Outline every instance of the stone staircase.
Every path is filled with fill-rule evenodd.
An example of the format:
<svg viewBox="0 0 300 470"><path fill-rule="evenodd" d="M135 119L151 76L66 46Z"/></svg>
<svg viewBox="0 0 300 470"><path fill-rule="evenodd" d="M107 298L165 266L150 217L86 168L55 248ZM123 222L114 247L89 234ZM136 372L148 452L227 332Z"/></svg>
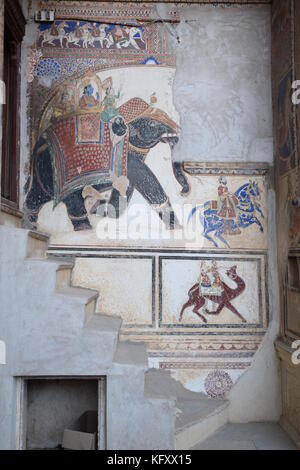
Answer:
<svg viewBox="0 0 300 470"><path fill-rule="evenodd" d="M33 231L0 225L1 324L6 325L1 334L2 338L6 340L9 360L0 385L0 394L10 389L14 397L14 377L67 376L107 376L107 449L174 449L187 450L204 441L228 421L228 402L224 400L213 400L202 394L188 391L167 372L148 368L148 357L145 343L120 342L119 334L122 323L122 318L95 313L98 292L72 286L73 262L47 258L48 235ZM5 400L0 401L0 413L5 414Z"/></svg>

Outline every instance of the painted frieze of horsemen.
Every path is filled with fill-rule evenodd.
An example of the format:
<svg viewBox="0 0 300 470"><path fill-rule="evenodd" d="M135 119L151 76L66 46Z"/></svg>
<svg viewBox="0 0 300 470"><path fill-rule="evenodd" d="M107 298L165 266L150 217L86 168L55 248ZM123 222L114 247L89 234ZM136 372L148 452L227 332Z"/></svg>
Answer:
<svg viewBox="0 0 300 470"><path fill-rule="evenodd" d="M96 22L80 21L54 21L56 22L42 24L40 27L40 36L38 41L39 47L82 48L88 48L90 47L110 49L110 48L119 50L121 49L144 50L146 47L144 36L144 28L138 25L108 24Z"/></svg>
<svg viewBox="0 0 300 470"><path fill-rule="evenodd" d="M191 222L195 216L198 216L203 229L202 236L218 248L221 241L226 247L230 248L230 238L242 234L243 230L251 226L257 226L260 232L264 233L264 227L263 223L265 216L261 204L261 198L262 190L256 180L248 179L250 180L241 186L233 193L229 191L227 177L219 176L219 184L217 192L217 199L208 201L203 204L194 206L189 215L188 221Z"/></svg>
<svg viewBox="0 0 300 470"><path fill-rule="evenodd" d="M85 205L85 198L90 197L92 191L100 193L111 190L109 204L101 196L91 209L92 214L101 213L101 206L109 207L103 215L118 218L125 210L135 189L140 193L148 204L155 209L167 228L171 230L180 226L168 197L158 179L144 161L150 150L160 143L165 143L173 147L178 141L179 127L166 113L138 97L133 98L119 106L120 91L114 89L112 78L108 78L102 82L96 74L89 73L77 81L60 88L42 114L39 127L39 135L32 154L30 164L30 175L26 184L25 213L25 223L29 226L36 226L39 212L43 205L53 200L55 208L62 201L65 205L75 231L91 229ZM189 194L189 186L181 162L172 162L174 175L181 187L182 196Z"/></svg>

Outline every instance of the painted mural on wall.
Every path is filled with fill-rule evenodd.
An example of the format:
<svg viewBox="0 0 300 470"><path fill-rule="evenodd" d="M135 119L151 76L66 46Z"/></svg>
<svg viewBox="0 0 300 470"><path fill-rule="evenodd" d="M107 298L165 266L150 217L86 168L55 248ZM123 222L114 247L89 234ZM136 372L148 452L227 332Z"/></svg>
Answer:
<svg viewBox="0 0 300 470"><path fill-rule="evenodd" d="M138 66L144 69L148 66L171 67L174 63L173 54L167 51L163 30L155 24L141 26L137 19L142 14L144 20L151 12L152 6L144 10L135 6L130 15L125 11L117 20L123 23L112 23L116 19L114 8L110 18L106 9L98 11L104 22L61 20L40 25L35 46L31 51L28 79L30 85L31 157L28 166L30 172L25 188L26 193L24 208L26 225L36 227L41 207L53 200L53 208L63 201L75 231L91 229L91 225L85 206L85 199L98 195L90 214L99 213L106 199L101 199L101 193L110 191L109 205L114 209L114 217L118 217L126 208L136 188L148 204L159 208L158 215L170 230L176 225L176 218L167 195L157 178L145 163L149 151L161 142L168 143L172 146L178 139L179 127L171 116L154 105L157 101L156 94L161 92L148 85L149 94L147 101L140 96L134 72L129 67ZM126 72L130 73L132 84L137 94L125 100L121 88L117 90L112 75L101 81L100 71L121 68L120 79ZM180 165L173 163L174 176L182 185L183 192L188 192L188 186Z"/></svg>
<svg viewBox="0 0 300 470"><path fill-rule="evenodd" d="M177 377L190 387L209 394L210 386L220 374L223 378L220 383L232 385L249 366L268 326L267 257L265 253L251 252L240 252L211 254L194 251L170 250L166 252L155 249L147 252L123 250L119 253L112 250L102 251L86 248L83 254L79 249L73 276L74 285L92 288L100 293L96 311L112 315L119 315L123 318L122 336L123 340L146 341L151 366L172 370ZM221 388L217 393L224 393L229 390Z"/></svg>
<svg viewBox="0 0 300 470"><path fill-rule="evenodd" d="M193 217L198 215L203 229L202 236L211 242L215 247L219 247L218 241L230 248L229 241L227 236L231 237L242 234L242 231L253 224L256 224L261 232L264 232L263 220L265 217L260 204L261 194L261 190L256 180L249 180L249 182L242 185L235 193L231 193L228 187L227 180L223 175L219 179L218 194L217 192L218 199L206 202L202 205L194 207L189 216L189 222Z"/></svg>
<svg viewBox="0 0 300 470"><path fill-rule="evenodd" d="M92 4L87 13L60 2L57 19L54 23L40 24L37 33L36 42L29 54L28 74L30 106L29 125L31 140L31 155L27 164L28 178L25 187L24 221L27 227L37 227L50 233L54 244L71 244L105 245L116 242L98 237L108 222L114 230L116 218L122 222L129 214L129 210L139 204L144 206L147 213L141 223L143 232L147 232L147 220L155 213L157 227L160 219L164 228L157 228L156 242L162 239L161 231L176 232L177 246L185 246L184 233L195 223L184 214L185 207L190 207L191 218L199 217L202 227L196 237L195 245L201 247L266 248L265 182L245 177L237 188L230 177L220 171L215 183L216 194L211 193L206 175L199 181L200 175L185 168L185 164L173 160L172 149L180 138L180 128L172 97L172 83L175 72L175 55L168 44L165 27L150 20L154 6L132 6L129 13L124 7L107 9ZM171 7L169 14L171 21L178 17ZM143 244L153 245L152 241L143 239Z"/></svg>
<svg viewBox="0 0 300 470"><path fill-rule="evenodd" d="M111 49L119 49L123 48L127 49L146 50L146 44L143 38L144 28L139 26L110 25L93 22L95 23L80 21L62 21L51 24L40 25L40 37L38 43L39 48L46 45L56 47L74 47L84 48L93 47Z"/></svg>
<svg viewBox="0 0 300 470"><path fill-rule="evenodd" d="M31 161L31 171L25 203L26 213L30 223L36 223L40 208L50 200L54 200L54 207L60 202L64 202L75 231L91 228L84 203L85 194L89 198L89 192L84 190L89 186L100 193L111 189L109 204L115 209L116 216L120 215L130 200L135 188L150 205L161 207L159 214L171 230L175 226L175 216L167 196L155 175L144 162L149 150L161 142L173 144L178 138L178 125L163 111L150 105L140 98L135 97L118 107L116 103L121 93L114 90L111 76L102 83L97 75L89 74L78 81L76 85L65 87L51 100L42 117L40 125L41 134L34 149ZM183 190L187 183L180 166L173 163L174 177L183 182ZM94 214L104 201L99 199L90 212ZM120 208L120 198L125 198L124 206ZM165 213L171 214L169 220L165 219Z"/></svg>
<svg viewBox="0 0 300 470"><path fill-rule="evenodd" d="M206 163L174 160L173 149L181 138L180 122L173 101L172 87L175 74L175 55L166 36L168 29L158 22L154 5L90 3L88 11L80 3L56 2L56 22L37 26L35 45L29 50L27 72L29 105L28 114L30 145L24 199L24 222L27 227L36 227L51 234L51 252L78 256L73 275L73 284L99 290L98 312L123 317L122 338L146 342L152 366L169 369L190 388L203 391L212 397L223 397L250 364L268 326L268 312L266 278L268 241L267 216L268 167L262 164ZM101 238L105 230L122 235L130 220L128 232L139 229L139 237L120 236L116 240ZM170 6L168 19L178 21L178 14ZM154 228L154 238L149 238L149 220ZM134 210L136 206L143 209L139 220ZM45 2L44 8L51 8L52 2ZM184 237L191 230L194 237Z"/></svg>

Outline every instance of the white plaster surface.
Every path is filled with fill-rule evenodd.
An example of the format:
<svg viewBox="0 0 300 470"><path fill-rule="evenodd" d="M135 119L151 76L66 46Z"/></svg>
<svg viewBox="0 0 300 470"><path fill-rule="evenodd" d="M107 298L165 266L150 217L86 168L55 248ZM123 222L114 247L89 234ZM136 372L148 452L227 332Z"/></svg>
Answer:
<svg viewBox="0 0 300 470"><path fill-rule="evenodd" d="M182 134L179 144L175 150L176 160L212 161L267 161L271 163L273 159L272 142L272 115L270 66L271 62L270 47L270 5L258 6L235 6L231 8L216 7L211 5L181 6L180 11L181 21L176 31L181 42L176 45L176 75L174 85L174 104L180 115Z"/></svg>
<svg viewBox="0 0 300 470"><path fill-rule="evenodd" d="M124 322L130 324L142 324L151 326L152 322L152 259L115 259L111 258L107 259L103 258L99 259L77 259L73 274L73 285L95 289L100 293L96 308L99 313L113 315L121 316Z"/></svg>

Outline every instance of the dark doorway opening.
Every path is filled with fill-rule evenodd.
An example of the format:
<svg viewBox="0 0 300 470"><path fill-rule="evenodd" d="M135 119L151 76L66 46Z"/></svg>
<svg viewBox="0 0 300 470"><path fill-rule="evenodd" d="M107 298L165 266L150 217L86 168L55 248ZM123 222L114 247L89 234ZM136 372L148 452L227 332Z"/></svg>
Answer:
<svg viewBox="0 0 300 470"><path fill-rule="evenodd" d="M75 448L71 445L79 446L78 450L89 444L89 449L105 449L105 439L105 396L105 378L34 378L32 379L22 379L22 421L21 428L23 429L21 443L21 449L52 449Z"/></svg>

